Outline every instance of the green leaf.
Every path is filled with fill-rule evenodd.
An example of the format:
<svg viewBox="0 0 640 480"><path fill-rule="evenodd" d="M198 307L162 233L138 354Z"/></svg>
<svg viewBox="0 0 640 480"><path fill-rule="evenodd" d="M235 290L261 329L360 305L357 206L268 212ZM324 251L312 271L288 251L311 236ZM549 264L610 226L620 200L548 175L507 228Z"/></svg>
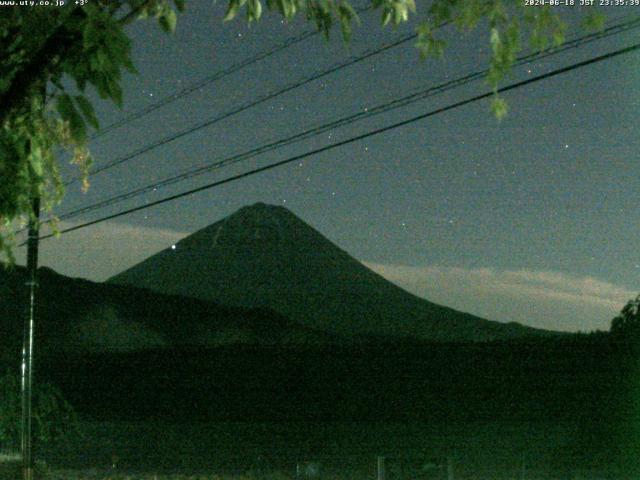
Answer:
<svg viewBox="0 0 640 480"><path fill-rule="evenodd" d="M408 12L406 6L397 2L394 7L394 13L393 17L394 25L399 25L399 24L408 20Z"/></svg>
<svg viewBox="0 0 640 480"><path fill-rule="evenodd" d="M427 22L425 21L421 23L416 27L416 32L418 35L419 39L420 39L427 36L431 34L432 28L431 30L431 25Z"/></svg>
<svg viewBox="0 0 640 480"><path fill-rule="evenodd" d="M496 94L493 99L491 103L491 111L499 121L503 119L507 114L508 110L508 106L505 100L501 97Z"/></svg>
<svg viewBox="0 0 640 480"><path fill-rule="evenodd" d="M415 0L405 0L406 6L407 4L408 11L413 12L411 13L416 13L416 7Z"/></svg>
<svg viewBox="0 0 640 480"><path fill-rule="evenodd" d="M63 94L57 97L56 107L61 117L64 121L68 122L72 138L78 142L84 142L86 138L86 128L85 123L81 115L78 113L70 96L66 94Z"/></svg>
<svg viewBox="0 0 640 480"><path fill-rule="evenodd" d="M286 19L289 20L293 19L293 18L297 12L297 6L294 0L281 0L283 12ZM331 11L325 7L321 8L326 12Z"/></svg>
<svg viewBox="0 0 640 480"><path fill-rule="evenodd" d="M111 68L112 63L110 58L106 50L102 48L95 51L95 63L96 67L95 70L101 70L103 71Z"/></svg>
<svg viewBox="0 0 640 480"><path fill-rule="evenodd" d="M224 18L223 17L223 22L227 22L233 20L237 14L239 9L239 2L236 0L230 0L228 8Z"/></svg>
<svg viewBox="0 0 640 480"><path fill-rule="evenodd" d="M248 18L249 22L254 21L258 21L262 14L262 5L260 0L249 0L248 4L247 13Z"/></svg>
<svg viewBox="0 0 640 480"><path fill-rule="evenodd" d="M554 31L552 36L554 45L555 47L562 45L564 42L565 36L564 38L564 33L562 30L558 29L558 30Z"/></svg>
<svg viewBox="0 0 640 480"><path fill-rule="evenodd" d="M137 74L138 72L130 58L127 53L127 55L122 61L123 66L131 73L133 74Z"/></svg>
<svg viewBox="0 0 640 480"><path fill-rule="evenodd" d="M436 58L442 58L444 55L444 51L446 43L443 39L432 38L430 42L430 46L431 54Z"/></svg>
<svg viewBox="0 0 640 480"><path fill-rule="evenodd" d="M87 122L95 129L99 129L99 123L95 114L94 108L90 102L82 95L74 96L75 101L82 113Z"/></svg>
<svg viewBox="0 0 640 480"><path fill-rule="evenodd" d="M346 20L345 18L341 17L340 20L341 29L343 37L343 38L347 43L350 39L352 34L352 29L350 24L350 20Z"/></svg>
<svg viewBox="0 0 640 480"><path fill-rule="evenodd" d="M434 25L440 25L447 22L451 20L452 14L451 2L447 0L440 0L434 2L429 8L429 13L431 20Z"/></svg>
<svg viewBox="0 0 640 480"><path fill-rule="evenodd" d="M100 31L96 26L94 22L89 20L86 23L83 30L83 49L88 50L95 45L100 35Z"/></svg>
<svg viewBox="0 0 640 480"><path fill-rule="evenodd" d="M36 145L35 147L32 147L29 157L29 161L33 171L36 177L43 177L43 162L42 151L40 147Z"/></svg>
<svg viewBox="0 0 640 480"><path fill-rule="evenodd" d="M342 2L338 7L338 13L340 21L343 36L344 40L348 42L350 39L352 31L352 26L351 26L353 19L359 24L359 19L356 12L348 2Z"/></svg>
<svg viewBox="0 0 640 480"><path fill-rule="evenodd" d="M494 27L494 28L491 29L490 38L490 42L494 55L498 55L501 45L501 40L500 33L498 29Z"/></svg>
<svg viewBox="0 0 640 480"><path fill-rule="evenodd" d="M62 94L57 97L56 108L58 112L63 119L63 120L68 121L73 114L74 109L73 103L70 96L66 94Z"/></svg>
<svg viewBox="0 0 640 480"><path fill-rule="evenodd" d="M392 10L386 7L382 14L382 26L386 26L390 21L392 17Z"/></svg>
<svg viewBox="0 0 640 480"><path fill-rule="evenodd" d="M159 17L159 22L164 31L170 33L174 33L176 28L177 22L177 17L176 13L173 9L169 8L164 12L164 14Z"/></svg>
<svg viewBox="0 0 640 480"><path fill-rule="evenodd" d="M174 0L174 5L175 5L178 12L183 12L185 9L185 0Z"/></svg>
<svg viewBox="0 0 640 480"><path fill-rule="evenodd" d="M117 78L107 78L107 87L109 92L109 96L113 99L117 106L121 108L123 103L122 93L122 89Z"/></svg>
<svg viewBox="0 0 640 480"><path fill-rule="evenodd" d="M605 15L599 12L593 12L588 15L582 22L584 29L591 31L603 31L605 24L605 19L606 19Z"/></svg>

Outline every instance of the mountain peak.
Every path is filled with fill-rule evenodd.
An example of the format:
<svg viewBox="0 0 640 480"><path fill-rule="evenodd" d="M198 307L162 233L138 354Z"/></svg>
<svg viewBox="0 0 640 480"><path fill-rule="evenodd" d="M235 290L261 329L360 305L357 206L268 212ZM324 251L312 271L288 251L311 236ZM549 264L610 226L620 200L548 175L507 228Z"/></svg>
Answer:
<svg viewBox="0 0 640 480"><path fill-rule="evenodd" d="M253 204L242 207L230 216L263 215L278 215L284 213L291 213L285 208L277 205L269 204L262 202L258 202Z"/></svg>
<svg viewBox="0 0 640 480"><path fill-rule="evenodd" d="M532 334L531 330L521 326L499 324L434 304L410 294L368 269L286 208L260 202L243 208L182 240L172 248L165 250L112 278L112 282L144 287L164 293L181 295L241 307L267 307L293 320L317 329L348 335L389 335L432 340L487 340Z"/></svg>
<svg viewBox="0 0 640 480"><path fill-rule="evenodd" d="M263 203L265 202L257 202L253 204L245 206L240 208L236 213L248 211L264 212L265 211L288 211L286 208L278 205Z"/></svg>
<svg viewBox="0 0 640 480"><path fill-rule="evenodd" d="M271 221L274 222L290 221L294 219L301 222L299 218L289 210L283 206L268 204L262 202L258 202L252 205L243 207L227 217L225 223L236 220L240 220L244 222L255 222L262 223Z"/></svg>
<svg viewBox="0 0 640 480"><path fill-rule="evenodd" d="M235 248L241 245L261 245L260 249L269 250L280 244L291 244L300 241L302 237L308 238L311 232L315 231L285 207L258 202L252 205L243 207L221 220L198 231L176 244L178 250L190 249Z"/></svg>

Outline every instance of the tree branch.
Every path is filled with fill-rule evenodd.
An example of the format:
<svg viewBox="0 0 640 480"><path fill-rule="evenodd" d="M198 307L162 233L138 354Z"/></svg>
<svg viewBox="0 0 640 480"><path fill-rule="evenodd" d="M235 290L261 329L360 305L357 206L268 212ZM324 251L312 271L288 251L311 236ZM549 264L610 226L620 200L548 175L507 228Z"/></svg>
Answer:
<svg viewBox="0 0 640 480"><path fill-rule="evenodd" d="M70 33L66 27L66 20L79 15L85 15L81 8L73 6L71 11L64 21L43 41L38 50L31 58L26 65L15 74L8 88L0 94L0 125L2 125L11 113L22 107L29 97L29 93L42 80L48 80L47 76L52 73L53 69L59 61L77 42L82 40L80 32Z"/></svg>
<svg viewBox="0 0 640 480"><path fill-rule="evenodd" d="M151 0L147 0L140 3L137 7L133 7L130 12L129 12L121 18L117 20L120 25L126 25L134 21L151 2Z"/></svg>

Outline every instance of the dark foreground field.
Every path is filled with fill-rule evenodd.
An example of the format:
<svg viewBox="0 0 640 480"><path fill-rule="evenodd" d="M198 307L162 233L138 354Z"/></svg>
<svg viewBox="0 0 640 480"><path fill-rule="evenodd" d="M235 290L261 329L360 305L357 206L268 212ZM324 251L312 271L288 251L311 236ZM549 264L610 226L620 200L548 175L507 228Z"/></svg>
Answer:
<svg viewBox="0 0 640 480"><path fill-rule="evenodd" d="M385 456L387 480L434 479L447 478L447 469L453 469L456 478L522 478L524 464L524 478L638 478L638 365L636 348L601 338L553 340L534 344L376 346L352 348L231 348L208 350L177 350L75 357L59 355L39 358L39 378L56 383L81 414L83 435L39 453L57 468L108 469L115 463L116 472L246 474L250 476L295 476L298 462L312 462L311 472L324 477L374 478L378 456Z"/></svg>
<svg viewBox="0 0 640 480"><path fill-rule="evenodd" d="M127 423L83 423L84 437L41 453L50 465L58 469L89 470L113 474L171 473L264 476L276 472L291 478L296 476L296 464L303 466L302 474L313 476L313 467L321 477L334 476L341 478L375 478L378 456L385 456L386 476L389 480L407 480L411 478L434 479L446 478L447 465L451 464L457 478L520 478L523 460L527 478L566 478L581 473L613 473L609 465L595 457L589 461L581 456L570 459L577 453L573 447L581 427L568 423L528 423L468 422L457 424L395 423L348 423L344 422L300 423L201 423L197 424Z"/></svg>
<svg viewBox="0 0 640 480"><path fill-rule="evenodd" d="M270 477L275 472L290 479L297 476L331 478L372 479L376 477L378 457L384 456L387 480L444 479L450 464L457 478L479 479L484 478L521 478L524 461L525 478L635 478L595 452L586 455L578 447L585 432L581 426L573 423L522 423L476 422L430 424L418 422L404 423L343 423L202 423L196 424L128 423L86 423L81 426L86 439L71 442L40 453L55 468L114 475L167 474L179 472L186 475L239 475L259 478Z"/></svg>

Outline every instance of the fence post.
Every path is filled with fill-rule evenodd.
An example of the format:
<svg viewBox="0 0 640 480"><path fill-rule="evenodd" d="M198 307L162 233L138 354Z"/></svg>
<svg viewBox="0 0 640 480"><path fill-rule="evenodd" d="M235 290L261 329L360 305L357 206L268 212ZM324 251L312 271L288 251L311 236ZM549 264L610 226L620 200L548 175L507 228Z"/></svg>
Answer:
<svg viewBox="0 0 640 480"><path fill-rule="evenodd" d="M378 456L377 459L377 480L385 480L385 457L383 456Z"/></svg>

